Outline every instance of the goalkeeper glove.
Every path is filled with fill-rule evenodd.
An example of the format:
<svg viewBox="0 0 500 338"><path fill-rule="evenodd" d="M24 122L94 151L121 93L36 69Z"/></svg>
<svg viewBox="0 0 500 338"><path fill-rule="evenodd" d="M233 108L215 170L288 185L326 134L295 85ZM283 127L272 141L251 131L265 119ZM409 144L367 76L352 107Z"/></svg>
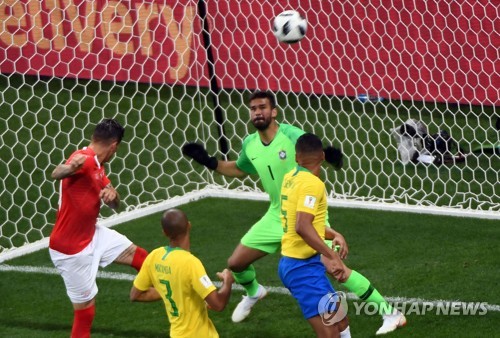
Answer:
<svg viewBox="0 0 500 338"><path fill-rule="evenodd" d="M323 149L325 154L325 161L326 161L333 166L335 170L339 170L342 168L343 164L343 155L341 150L333 147L331 146L327 146L327 147Z"/></svg>
<svg viewBox="0 0 500 338"><path fill-rule="evenodd" d="M216 157L210 157L205 149L203 145L196 143L188 143L182 146L182 153L187 156L192 158L197 162L203 165L212 170L216 169L218 165L218 161Z"/></svg>

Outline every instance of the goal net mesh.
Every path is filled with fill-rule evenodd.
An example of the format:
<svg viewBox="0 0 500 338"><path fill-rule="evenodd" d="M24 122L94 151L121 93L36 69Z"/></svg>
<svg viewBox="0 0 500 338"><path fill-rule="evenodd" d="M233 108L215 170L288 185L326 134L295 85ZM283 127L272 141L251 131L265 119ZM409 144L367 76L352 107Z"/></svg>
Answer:
<svg viewBox="0 0 500 338"><path fill-rule="evenodd" d="M257 178L226 179L185 158L180 147L191 140L205 144L210 154L235 161L245 136L254 131L250 123L246 97L256 88L276 92L279 110L278 121L292 124L321 136L325 143L340 146L345 154L344 169L336 172L327 166L323 169L331 202L351 201L376 207L401 206L420 211L428 207L498 217L500 204L497 108L499 101L499 3L494 1L267 1L163 1L5 0L0 3L0 221L0 253L49 237L58 204L58 183L50 179L50 172L75 150L87 145L94 126L104 118L115 118L126 127L126 134L115 158L107 166L108 175L122 197L123 213L213 187L233 196L243 191L261 192ZM402 163L397 144L390 131L410 119L425 122L430 135L445 130L462 148L466 161L448 164ZM303 41L289 45L278 43L271 30L272 19L281 11L294 8L307 18L309 28ZM114 214L103 207L101 217L108 218Z"/></svg>

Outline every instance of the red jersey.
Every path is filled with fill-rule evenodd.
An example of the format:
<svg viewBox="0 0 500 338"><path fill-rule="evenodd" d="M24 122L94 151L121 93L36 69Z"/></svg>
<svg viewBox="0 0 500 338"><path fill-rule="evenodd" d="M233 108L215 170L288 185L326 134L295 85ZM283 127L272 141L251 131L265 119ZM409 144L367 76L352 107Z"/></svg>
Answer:
<svg viewBox="0 0 500 338"><path fill-rule="evenodd" d="M64 254L76 254L85 248L91 241L95 231L95 227L100 210L101 200L99 196L100 192L110 181L105 173L104 167L101 166L93 150L89 148L84 148L73 153L66 163L67 165L75 154L85 154L87 158L82 167L72 175L61 180L60 189L59 207L54 228L50 236L49 247Z"/></svg>

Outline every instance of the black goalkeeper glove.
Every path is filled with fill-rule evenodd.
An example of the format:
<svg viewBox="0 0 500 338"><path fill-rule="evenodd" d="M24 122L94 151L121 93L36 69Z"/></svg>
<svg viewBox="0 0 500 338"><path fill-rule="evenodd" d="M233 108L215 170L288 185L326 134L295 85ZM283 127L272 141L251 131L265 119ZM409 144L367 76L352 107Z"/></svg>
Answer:
<svg viewBox="0 0 500 338"><path fill-rule="evenodd" d="M333 166L335 170L339 170L342 168L343 164L343 155L341 150L333 147L331 146L327 146L327 147L323 149L325 154L325 161L327 162Z"/></svg>
<svg viewBox="0 0 500 338"><path fill-rule="evenodd" d="M203 145L196 143L188 143L182 146L182 153L187 156L192 158L197 162L203 165L212 170L216 169L218 165L218 161L216 157L210 157L205 149Z"/></svg>

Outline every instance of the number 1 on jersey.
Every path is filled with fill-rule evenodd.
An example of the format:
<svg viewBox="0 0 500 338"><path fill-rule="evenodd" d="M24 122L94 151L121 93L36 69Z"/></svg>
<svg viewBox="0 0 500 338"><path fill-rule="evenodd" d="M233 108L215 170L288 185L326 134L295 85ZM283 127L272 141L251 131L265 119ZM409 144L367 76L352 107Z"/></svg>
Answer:
<svg viewBox="0 0 500 338"><path fill-rule="evenodd" d="M274 180L274 176L272 171L270 165L268 165L269 172L271 176L272 180Z"/></svg>

